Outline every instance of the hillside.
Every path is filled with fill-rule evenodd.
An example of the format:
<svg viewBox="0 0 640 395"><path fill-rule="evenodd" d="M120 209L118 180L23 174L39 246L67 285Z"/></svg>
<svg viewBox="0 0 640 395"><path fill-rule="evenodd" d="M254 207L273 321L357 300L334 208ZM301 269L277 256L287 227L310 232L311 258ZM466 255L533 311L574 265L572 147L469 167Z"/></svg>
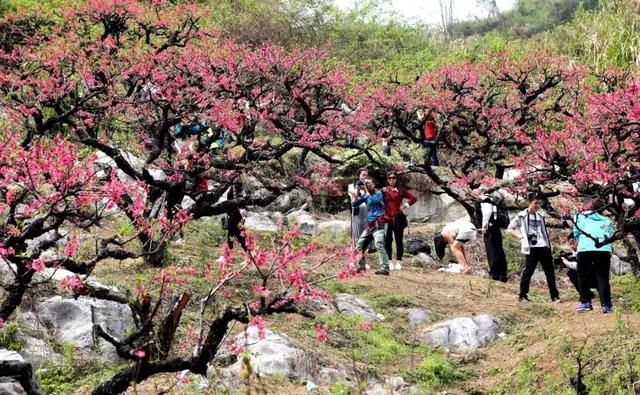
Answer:
<svg viewBox="0 0 640 395"><path fill-rule="evenodd" d="M407 384L397 393L513 394L532 393L575 393L569 384L577 369L576 352L586 340L585 359L593 363L585 381L595 393L610 393L614 389L624 392L640 371L635 358L640 340L635 334L640 327L640 314L631 312L635 299L629 292L629 284L636 284L629 276L613 277L613 300L618 312L614 315L603 315L598 311L580 314L575 311L576 292L571 287L564 272L557 271L562 303L549 303L547 289L534 286L531 293L532 304L524 306L517 302L518 280L514 267L508 283L502 284L477 276L441 272L432 267L424 267L420 258L405 259L405 267L387 277L366 274L356 279L329 282L323 285L331 294L350 294L363 298L385 320L373 323L370 332L360 327L366 320L337 313L319 313L314 320L296 316L275 316L268 319L270 331L291 337L292 346L302 349L314 366L311 370L317 373L320 368L338 369L345 377L329 382L318 383L318 394L357 394L357 378L364 380L370 394L390 393L391 386L375 385L391 377L402 377ZM461 352L440 347L433 348L414 340L414 336L434 324L453 318L478 316L488 314L501 321L501 335L475 351ZM176 385L175 375L159 375L126 392L143 394L167 391L172 394L197 394L212 390L216 393L227 393L213 374L206 383L193 375L189 385ZM252 375L249 379L227 382L237 386L233 392L245 387L267 394L305 394L307 380L293 380L277 375ZM217 248L206 242L206 236L220 235L217 225L203 225L186 235L186 243L171 250L176 257L186 260L215 255ZM128 277L134 282L153 274L153 270L135 262L101 266L96 276L105 281L116 276L121 284ZM409 313L417 309L431 312L431 319L417 325L410 324ZM313 328L315 322L329 325L329 341L322 342L317 339ZM477 244L473 253L476 266L483 266L481 247ZM431 232L431 225L412 228L413 237ZM321 234L313 240L329 248L328 238ZM91 389L90 384L75 391L61 393L83 394ZM195 317L198 307L191 305L188 314ZM90 374L94 379L104 374L97 370ZM375 259L370 259L371 266L375 266ZM184 286L193 289L193 283ZM234 333L243 329L237 326Z"/></svg>

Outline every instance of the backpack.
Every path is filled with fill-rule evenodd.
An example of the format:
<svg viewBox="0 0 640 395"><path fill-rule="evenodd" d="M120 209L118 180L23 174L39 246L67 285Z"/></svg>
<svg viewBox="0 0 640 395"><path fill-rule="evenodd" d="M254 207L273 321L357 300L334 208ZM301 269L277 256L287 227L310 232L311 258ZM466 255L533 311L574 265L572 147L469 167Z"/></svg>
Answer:
<svg viewBox="0 0 640 395"><path fill-rule="evenodd" d="M489 199L489 202L497 208L495 215L492 216L490 221L491 225L496 225L502 229L506 229L510 222L509 216L506 203L504 197L493 197Z"/></svg>

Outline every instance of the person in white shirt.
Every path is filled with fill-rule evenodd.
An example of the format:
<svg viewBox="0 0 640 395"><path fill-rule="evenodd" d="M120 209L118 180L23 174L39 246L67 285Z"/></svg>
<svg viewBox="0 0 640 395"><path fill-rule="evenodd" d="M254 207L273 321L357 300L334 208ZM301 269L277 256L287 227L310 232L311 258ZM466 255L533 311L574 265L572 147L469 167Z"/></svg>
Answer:
<svg viewBox="0 0 640 395"><path fill-rule="evenodd" d="M352 234L351 241L351 246L355 249L355 244L358 239L367 226L367 207L365 203L363 203L357 207L351 207L351 226ZM364 181L368 178L368 170L365 168L360 168L357 172L355 181L351 184L349 184L347 193L351 204L354 200L354 196L360 197L364 196L364 190L360 187L364 185Z"/></svg>
<svg viewBox="0 0 640 395"><path fill-rule="evenodd" d="M509 233L520 239L521 243L521 251L525 256L525 266L521 275L519 301L522 303L529 303L528 294L530 286L530 281L539 262L544 270L552 302L560 302L559 293L556 284L550 241L545 222L546 213L541 208L542 201L541 196L535 192L529 194L529 204L528 208L518 213L511 221L507 229Z"/></svg>
<svg viewBox="0 0 640 395"><path fill-rule="evenodd" d="M476 240L477 234L477 229L468 219L460 219L446 225L442 230L440 234L435 236L434 241L436 253L441 260L444 256L446 245L450 246L452 255L456 258L456 260L462 267L461 273L466 274L470 273L471 267L467 258L465 248L465 243Z"/></svg>

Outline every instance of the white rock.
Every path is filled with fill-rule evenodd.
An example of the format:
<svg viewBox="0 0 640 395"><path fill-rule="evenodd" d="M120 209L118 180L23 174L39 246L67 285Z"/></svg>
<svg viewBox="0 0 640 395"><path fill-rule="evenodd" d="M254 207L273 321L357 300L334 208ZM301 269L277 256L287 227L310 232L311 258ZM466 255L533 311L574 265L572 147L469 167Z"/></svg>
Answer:
<svg viewBox="0 0 640 395"><path fill-rule="evenodd" d="M417 309L409 309L408 314L409 322L413 325L419 325L430 320L432 315L431 312L425 310Z"/></svg>
<svg viewBox="0 0 640 395"><path fill-rule="evenodd" d="M393 376L395 377L390 377L385 379L385 384L386 384L392 387L396 391L400 390L406 386L407 386L407 384L401 376Z"/></svg>
<svg viewBox="0 0 640 395"><path fill-rule="evenodd" d="M236 339L236 343L242 346L249 354L252 366L255 372L261 375L274 375L287 378L293 380L308 380L313 378L313 363L303 350L293 347L288 336L281 334L276 334L268 329L264 331L264 335L261 340L258 329L250 326L247 330L247 338L243 332ZM241 358L240 356L237 362L228 369L232 372L240 372Z"/></svg>
<svg viewBox="0 0 640 395"><path fill-rule="evenodd" d="M378 321L380 320L376 313L365 301L358 297L350 294L336 294L335 299L335 303L339 312L345 315L352 316L361 315L365 320L372 321Z"/></svg>
<svg viewBox="0 0 640 395"><path fill-rule="evenodd" d="M437 194L414 191L418 201L404 212L408 219L414 221L425 221L427 220L431 223L438 224L448 223L468 214L463 206L452 198L445 194Z"/></svg>
<svg viewBox="0 0 640 395"><path fill-rule="evenodd" d="M0 349L0 361L10 361L25 362L24 358L23 358L18 352L6 349Z"/></svg>
<svg viewBox="0 0 640 395"><path fill-rule="evenodd" d="M325 234L338 235L341 233L350 233L351 225L349 221L339 220L332 220L328 221L322 221L317 224L317 230L318 234Z"/></svg>
<svg viewBox="0 0 640 395"><path fill-rule="evenodd" d="M66 299L56 296L41 303L35 308L40 319L53 331L53 335L59 343L71 342L78 348L90 352L94 350L93 327L94 322L101 325L106 332L117 338L121 338L133 328L133 318L129 306L110 301L96 299L81 296L77 299ZM103 357L110 360L118 359L115 348L100 338L97 345Z"/></svg>
<svg viewBox="0 0 640 395"><path fill-rule="evenodd" d="M269 232L276 232L278 229L278 227L266 214L254 212L249 212L245 220L245 227L250 230L254 231Z"/></svg>
<svg viewBox="0 0 640 395"><path fill-rule="evenodd" d="M305 211L298 211L288 215L287 218L289 224L296 224L300 227L300 231L304 234L310 235L314 235L316 232L316 222L313 216L309 213Z"/></svg>
<svg viewBox="0 0 640 395"><path fill-rule="evenodd" d="M421 252L416 255L417 260L419 261L422 266L423 267L427 268L428 267L435 268L440 267L438 263L435 259L430 256L426 254Z"/></svg>
<svg viewBox="0 0 640 395"><path fill-rule="evenodd" d="M632 272L631 264L622 260L615 254L611 256L611 264L610 269L610 273L618 276L626 274Z"/></svg>
<svg viewBox="0 0 640 395"><path fill-rule="evenodd" d="M467 352L472 351L484 346L489 341L495 338L501 331L502 324L499 320L487 315L480 315L473 318L465 317L456 318L438 323L425 330L416 336L416 340L435 346L441 346L451 350Z"/></svg>
<svg viewBox="0 0 640 395"><path fill-rule="evenodd" d="M12 381L8 382L0 382L0 395L21 395L26 394L26 393L20 384L16 382Z"/></svg>
<svg viewBox="0 0 640 395"><path fill-rule="evenodd" d="M189 209L191 207L196 203L192 198L188 196L184 196L182 201L181 204L181 208L185 209Z"/></svg>
<svg viewBox="0 0 640 395"><path fill-rule="evenodd" d="M351 380L347 372L343 369L339 369L328 367L326 367L321 369L317 375L317 381L322 384L331 384L342 381L351 381Z"/></svg>

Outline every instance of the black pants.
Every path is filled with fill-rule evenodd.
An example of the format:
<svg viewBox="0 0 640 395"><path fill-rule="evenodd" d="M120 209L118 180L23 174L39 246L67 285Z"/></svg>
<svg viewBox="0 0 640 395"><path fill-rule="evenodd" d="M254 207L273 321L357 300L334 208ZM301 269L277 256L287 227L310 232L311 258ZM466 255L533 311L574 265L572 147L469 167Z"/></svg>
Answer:
<svg viewBox="0 0 640 395"><path fill-rule="evenodd" d="M578 289L580 296L580 300L582 303L591 301L589 294L589 277L595 275L601 305L611 306L610 275L610 265L611 253L604 251L586 251L577 253Z"/></svg>
<svg viewBox="0 0 640 395"><path fill-rule="evenodd" d="M435 142L429 142L427 148L426 158L427 163L431 166L439 166L439 160L437 156L437 146Z"/></svg>
<svg viewBox="0 0 640 395"><path fill-rule="evenodd" d="M505 253L503 247L503 243L502 232L498 226L490 226L488 231L484 236L484 241L489 267L489 274L492 279L499 281L506 282L507 280L507 263Z"/></svg>
<svg viewBox="0 0 640 395"><path fill-rule="evenodd" d="M559 293L556 285L552 254L550 247L535 247L530 249L529 255L526 255L525 266L522 272L520 286L520 297L528 297L531 278L539 262L543 269L546 277L551 299L559 298Z"/></svg>
<svg viewBox="0 0 640 395"><path fill-rule="evenodd" d="M396 220L388 224L387 231L385 237L385 248L389 259L392 259L392 242L395 237L395 239L397 260L402 260L404 248L403 243L403 235L404 227L402 227L400 221Z"/></svg>
<svg viewBox="0 0 640 395"><path fill-rule="evenodd" d="M589 289L587 293L588 293L589 299L590 300L595 297L595 296L591 289L597 289L597 281L594 274L592 272L588 280ZM578 292L580 292L578 284L578 274L577 270L569 269L567 275L570 281Z"/></svg>

